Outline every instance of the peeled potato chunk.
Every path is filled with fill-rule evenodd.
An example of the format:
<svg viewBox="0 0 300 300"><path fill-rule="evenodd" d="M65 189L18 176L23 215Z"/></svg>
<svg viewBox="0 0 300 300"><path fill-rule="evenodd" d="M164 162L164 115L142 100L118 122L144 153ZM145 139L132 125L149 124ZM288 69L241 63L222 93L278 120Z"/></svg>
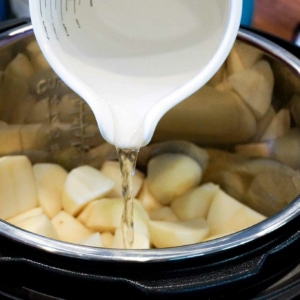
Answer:
<svg viewBox="0 0 300 300"><path fill-rule="evenodd" d="M230 196L220 189L216 193L212 201L208 214L207 219L208 225L210 229L210 235L220 235L239 231L255 224L264 220L266 217L249 208Z"/></svg>
<svg viewBox="0 0 300 300"><path fill-rule="evenodd" d="M206 85L188 98L175 106L162 117L156 129L154 137L156 141L164 139L167 135L169 139L187 139L193 142L204 144L221 144L246 142L252 137L256 130L256 120L252 112L239 95L232 91L222 92L208 85ZM230 76L233 76L240 73L236 73Z"/></svg>
<svg viewBox="0 0 300 300"><path fill-rule="evenodd" d="M5 156L0 158L0 218L7 219L17 215L37 206L38 202L34 177L31 164L29 160L26 156Z"/></svg>
<svg viewBox="0 0 300 300"><path fill-rule="evenodd" d="M155 211L150 214L150 218L153 220L161 221L165 221L174 222L179 221L179 219L172 209L168 206L165 206Z"/></svg>
<svg viewBox="0 0 300 300"><path fill-rule="evenodd" d="M39 204L43 209L46 215L51 219L62 210L62 194L64 187L65 182L68 174L66 170L57 164L45 163L42 163L33 165L33 170L36 181L37 191Z"/></svg>
<svg viewBox="0 0 300 300"><path fill-rule="evenodd" d="M107 231L101 233L101 237L104 249L105 248L111 248L112 242L113 242L114 236L111 232Z"/></svg>
<svg viewBox="0 0 300 300"><path fill-rule="evenodd" d="M16 223L15 225L25 230L50 238L54 239L58 239L59 238L57 233L53 225L49 219L45 214L39 214L39 215L28 218Z"/></svg>
<svg viewBox="0 0 300 300"><path fill-rule="evenodd" d="M92 233L93 232L88 229L81 223L75 218L71 215L64 211L60 211L51 221L58 234L58 238L62 241L72 243L77 243L77 241L86 239L90 237Z"/></svg>
<svg viewBox="0 0 300 300"><path fill-rule="evenodd" d="M33 75L34 71L34 70L27 56L21 53L19 53L10 63L7 67L5 71L5 73L11 75L19 77L27 81L28 81L31 76Z"/></svg>
<svg viewBox="0 0 300 300"><path fill-rule="evenodd" d="M154 246L158 248L171 247L175 247L180 246L197 243L201 242L207 235L209 231L209 228L206 221L203 219L195 219L193 220L177 222L157 221L149 221L149 228L152 242Z"/></svg>
<svg viewBox="0 0 300 300"><path fill-rule="evenodd" d="M86 246L97 247L103 247L103 244L101 236L99 232L97 232L90 235L90 236L84 239L80 240L77 241L78 244Z"/></svg>
<svg viewBox="0 0 300 300"><path fill-rule="evenodd" d="M110 191L111 191L114 185L114 182L101 173L101 172L94 168L86 165L87 166L81 166L74 169L69 173L66 179L62 199L62 204L64 210L72 215L76 215L80 210L90 202L98 198L103 197Z"/></svg>
<svg viewBox="0 0 300 300"><path fill-rule="evenodd" d="M120 165L118 161L105 161L101 168L101 172L107 177L111 179L115 183L114 188L106 195L109 197L115 198L116 197L122 197L122 179L120 169ZM136 170L134 175L133 182L132 193L132 197L135 198L139 191L143 183L145 177L143 173L138 170Z"/></svg>
<svg viewBox="0 0 300 300"><path fill-rule="evenodd" d="M116 228L121 227L121 220L122 214L124 207L124 200L121 198L101 198L103 199L92 201L79 215L77 219L90 229L102 232L105 231L114 232ZM148 222L149 218L148 214L138 200L134 199L134 229L148 234Z"/></svg>
<svg viewBox="0 0 300 300"><path fill-rule="evenodd" d="M8 219L6 219L7 222L12 224L15 225L20 222L29 218L37 216L44 213L42 207L34 207L36 208L29 209L29 210L25 212Z"/></svg>
<svg viewBox="0 0 300 300"><path fill-rule="evenodd" d="M202 169L198 163L187 155L166 153L152 158L149 162L148 165L147 179L146 179L149 190L160 203L166 205L171 203L175 197L177 197L183 194L190 189L196 187L200 182L202 175Z"/></svg>
<svg viewBox="0 0 300 300"><path fill-rule="evenodd" d="M137 231L134 231L134 240L131 249L149 249L150 247L150 243L149 236ZM123 249L124 249L123 236L121 228L117 228L111 245L110 248Z"/></svg>
<svg viewBox="0 0 300 300"><path fill-rule="evenodd" d="M150 192L147 186L147 184L145 180L138 195L137 196L137 200L139 200L142 204L146 210L149 214L163 207L161 203L158 202L155 198Z"/></svg>
<svg viewBox="0 0 300 300"><path fill-rule="evenodd" d="M229 80L236 91L242 98L251 110L254 115L258 119L262 118L267 111L271 103L274 83L274 75L269 63L265 60L261 60L252 67L252 68L237 72L229 76L228 80Z"/></svg>
<svg viewBox="0 0 300 300"><path fill-rule="evenodd" d="M171 204L171 208L180 219L181 220L189 220L197 218L206 218L211 202L215 194L219 188L219 186L213 183L207 183L199 186L191 190L179 197L174 199Z"/></svg>

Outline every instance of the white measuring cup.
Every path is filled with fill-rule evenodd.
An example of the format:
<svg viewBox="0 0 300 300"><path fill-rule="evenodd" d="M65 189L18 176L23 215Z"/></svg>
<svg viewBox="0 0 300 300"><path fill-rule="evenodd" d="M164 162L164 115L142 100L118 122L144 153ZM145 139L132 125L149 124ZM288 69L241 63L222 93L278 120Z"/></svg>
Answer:
<svg viewBox="0 0 300 300"><path fill-rule="evenodd" d="M203 86L214 74L225 60L235 40L240 23L242 4L242 0L30 0L30 13L35 35L43 53L58 76L89 104L95 115L101 133L108 142L120 148L139 148L150 141L156 126L160 119L168 110Z"/></svg>

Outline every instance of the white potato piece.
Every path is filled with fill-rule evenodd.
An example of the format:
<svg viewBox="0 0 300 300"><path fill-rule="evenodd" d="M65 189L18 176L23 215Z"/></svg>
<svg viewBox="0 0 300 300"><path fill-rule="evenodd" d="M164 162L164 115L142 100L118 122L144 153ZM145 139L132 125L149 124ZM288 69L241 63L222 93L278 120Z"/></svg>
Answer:
<svg viewBox="0 0 300 300"><path fill-rule="evenodd" d="M278 138L278 137L282 136L287 133L290 129L291 125L291 119L289 109L281 109L272 119L269 125L261 138L261 141L264 141Z"/></svg>
<svg viewBox="0 0 300 300"><path fill-rule="evenodd" d="M71 215L64 211L60 211L51 221L52 223L57 232L58 236L61 241L72 243L76 243L77 241L86 239L90 237L93 232L88 229L84 225Z"/></svg>
<svg viewBox="0 0 300 300"><path fill-rule="evenodd" d="M226 64L224 63L214 75L208 82L208 85L214 86L214 87L222 82L225 77L227 77L227 75Z"/></svg>
<svg viewBox="0 0 300 300"><path fill-rule="evenodd" d="M7 219L17 215L37 206L38 202L34 174L33 176L32 166L29 160L26 156L21 155L19 156L5 156L0 158L0 218Z"/></svg>
<svg viewBox="0 0 300 300"><path fill-rule="evenodd" d="M261 51L254 47L245 43L241 42L238 42L235 47L237 52L239 56L239 58L242 64L245 69L253 67L255 63L256 63L262 59L263 55L262 51Z"/></svg>
<svg viewBox="0 0 300 300"><path fill-rule="evenodd" d="M171 203L173 199L183 194L190 189L196 187L200 183L202 176L202 169L198 163L187 155L166 153L167 154L162 154L152 158L148 163L147 178L146 180L149 190L160 203L166 205Z"/></svg>
<svg viewBox="0 0 300 300"><path fill-rule="evenodd" d="M134 231L134 240L131 249L149 249L150 247L150 243L149 236L137 231ZM122 230L121 228L117 228L111 245L110 248L121 249L125 249L123 239L123 235Z"/></svg>
<svg viewBox="0 0 300 300"><path fill-rule="evenodd" d="M43 54L41 53L38 54L38 55L34 57L31 61L33 69L36 71L46 70L50 69L50 66L48 62L45 58Z"/></svg>
<svg viewBox="0 0 300 300"><path fill-rule="evenodd" d="M81 245L95 247L103 247L103 244L101 236L99 232L95 232L88 237L84 239L78 240L76 243Z"/></svg>
<svg viewBox="0 0 300 300"><path fill-rule="evenodd" d="M150 214L150 219L152 220L161 221L165 221L174 222L179 221L179 219L172 209L168 206L165 206L155 211Z"/></svg>
<svg viewBox="0 0 300 300"><path fill-rule="evenodd" d="M50 238L54 239L58 239L58 235L55 228L49 219L45 214L39 214L39 215L28 218L25 219L15 224L17 226L25 230Z"/></svg>
<svg viewBox="0 0 300 300"><path fill-rule="evenodd" d="M124 207L124 200L121 198L102 198L102 199L93 201L79 214L78 219L81 222L86 226L91 229L99 232L108 231L113 233L117 227L121 227L121 219ZM148 214L139 201L133 198L134 204L134 229L141 232L148 233L148 222L149 218Z"/></svg>
<svg viewBox="0 0 300 300"><path fill-rule="evenodd" d="M28 58L25 54L19 53L9 64L6 68L5 71L6 74L22 78L26 81L28 81L33 74L34 70Z"/></svg>
<svg viewBox="0 0 300 300"><path fill-rule="evenodd" d="M216 193L213 199L208 213L207 220L210 230L210 236L226 234L233 232L236 232L251 226L259 222L263 221L266 217L260 214L246 206L230 196L220 189Z"/></svg>
<svg viewBox="0 0 300 300"><path fill-rule="evenodd" d="M63 193L62 200L63 209L69 213L74 216L80 212L80 210L90 202L98 198L104 197L114 186L114 182L101 173L100 171L92 167L85 165L86 166L81 166L74 169L68 174L65 184Z"/></svg>
<svg viewBox="0 0 300 300"><path fill-rule="evenodd" d="M36 56L41 53L40 47L39 46L36 40L32 40L31 43L30 41L26 47L25 54L26 52L26 54L30 59L31 60Z"/></svg>
<svg viewBox="0 0 300 300"><path fill-rule="evenodd" d="M207 222L203 219L195 219L193 220L184 221L178 222L156 221L150 221L149 226L151 241L155 247L159 248L170 247L175 247L180 246L202 242L201 241L205 238L209 232L209 228Z"/></svg>
<svg viewBox="0 0 300 300"><path fill-rule="evenodd" d="M101 237L104 249L105 248L111 248L112 242L113 242L114 236L111 232L107 231L101 233Z"/></svg>
<svg viewBox="0 0 300 300"><path fill-rule="evenodd" d="M269 108L271 103L274 84L274 75L269 63L265 60L261 60L252 67L252 68L232 74L228 78L236 92L238 93L248 106L256 118L259 119L263 117Z"/></svg>
<svg viewBox="0 0 300 300"><path fill-rule="evenodd" d="M150 192L147 186L147 184L146 180L145 180L138 195L137 196L137 200L139 200L142 204L146 210L149 214L163 207L163 205L157 201L154 197Z"/></svg>
<svg viewBox="0 0 300 300"><path fill-rule="evenodd" d="M209 182L201 185L191 190L179 197L174 199L171 205L172 209L179 218L181 220L189 220L197 218L206 218L210 207L211 202L215 194L219 189L218 185Z"/></svg>
<svg viewBox="0 0 300 300"><path fill-rule="evenodd" d="M57 164L47 163L40 163L33 166L33 170L36 181L38 200L39 204L43 209L46 215L51 219L61 211L62 207L62 195L64 187L65 182L68 174L66 170Z"/></svg>
<svg viewBox="0 0 300 300"><path fill-rule="evenodd" d="M241 98L235 92L229 91L223 92L217 90L211 86L206 85L185 100L175 106L163 116L158 125L155 132L155 141L163 140L167 134L169 139L176 139L189 140L198 144L216 144L239 143L248 141L252 137L256 130L256 120L253 114Z"/></svg>
<svg viewBox="0 0 300 300"><path fill-rule="evenodd" d="M256 132L250 141L257 142L261 141L261 139L264 133L270 124L272 120L276 114L276 112L272 105L271 104L269 108L263 117L259 120L257 122L257 128Z"/></svg>
<svg viewBox="0 0 300 300"><path fill-rule="evenodd" d="M7 222L11 224L15 225L20 222L26 219L37 216L41 214L43 214L43 208L41 207L37 207L30 209L27 211L15 216L11 218L6 219Z"/></svg>
<svg viewBox="0 0 300 300"><path fill-rule="evenodd" d="M101 168L101 172L107 177L111 179L115 184L113 189L107 194L107 197L111 197L114 198L118 197L122 197L122 179L120 169L120 165L118 161L108 161L104 162ZM134 174L132 192L132 197L135 198L140 190L144 180L145 175L143 173L136 169Z"/></svg>
<svg viewBox="0 0 300 300"><path fill-rule="evenodd" d="M241 59L240 54L237 48L238 48L238 43L237 41L231 50L226 60L226 64L228 73L228 75L241 71L243 71L245 68L244 64L243 64Z"/></svg>

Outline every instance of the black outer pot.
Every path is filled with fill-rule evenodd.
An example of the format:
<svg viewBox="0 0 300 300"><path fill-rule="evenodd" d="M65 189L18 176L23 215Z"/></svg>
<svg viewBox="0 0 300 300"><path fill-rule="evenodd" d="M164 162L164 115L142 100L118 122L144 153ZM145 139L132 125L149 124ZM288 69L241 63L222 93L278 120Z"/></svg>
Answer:
<svg viewBox="0 0 300 300"><path fill-rule="evenodd" d="M194 299L199 296L203 299L232 299L233 296L237 296L241 299L271 299L276 294L279 298L273 299L295 299L286 296L292 292L292 296L300 295L300 286L297 287L297 280L300 281L300 273L289 273L292 277L272 289L266 289L287 274L300 262L299 250L300 244L300 217L298 216L291 222L269 235L258 239L249 244L225 251L220 254L174 261L153 263L139 262L122 262L118 263L89 261L59 256L34 249L1 236L0 264L1 272L5 275L0 284L0 293L17 296L21 299L50 299L54 297L66 299L95 299L102 293L117 297L121 294L136 297L162 299ZM295 290L290 289L295 285Z"/></svg>
<svg viewBox="0 0 300 300"><path fill-rule="evenodd" d="M96 299L106 296L128 296L132 298L179 299L183 298L198 299L231 299L235 296L239 299L293 299L300 295L300 271L298 265L300 261L300 199L297 199L286 208L267 220L265 231L263 225L258 232L256 225L251 228L221 239L227 243L227 247L218 252L214 251L199 252L193 256L189 251L185 257L172 257L167 260L163 260L158 257L151 260L143 259L142 251L136 251L137 256L119 260L111 256L110 259L93 259L79 251L83 248L74 246L72 255L62 255L53 248L41 247L35 247L25 239L16 238L10 234L9 225L6 233L0 232L0 268L2 276L0 283L0 295L9 299ZM267 38L287 49L292 53L299 54L299 49L291 44L266 34ZM279 218L283 220L281 225L273 230L267 227L273 225L272 220ZM247 234L252 231L256 233L256 238L252 240L244 239ZM219 246L218 241L207 242L207 249ZM243 242L231 246L230 242L237 239ZM120 251L115 253L117 257L124 252Z"/></svg>

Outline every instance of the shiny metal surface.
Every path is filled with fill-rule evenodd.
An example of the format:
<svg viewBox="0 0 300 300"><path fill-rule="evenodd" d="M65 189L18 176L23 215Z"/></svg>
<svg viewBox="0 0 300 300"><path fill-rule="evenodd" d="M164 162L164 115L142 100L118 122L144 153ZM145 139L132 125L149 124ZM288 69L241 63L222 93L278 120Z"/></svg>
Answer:
<svg viewBox="0 0 300 300"><path fill-rule="evenodd" d="M78 258L84 260L97 261L130 262L150 263L153 262L165 262L177 260L184 260L189 258L200 257L211 254L217 253L243 245L272 233L300 215L300 198L297 198L284 209L275 215L252 227L228 236L202 243L174 248L162 249L140 250L120 250L88 247L66 243L46 238L17 228L9 224L4 221L0 221L0 234L11 239L27 245L33 248L63 256ZM291 93L295 91L299 91L300 61L288 52L258 35L249 32L241 29L238 35L238 39L256 47L265 53L271 61L277 77L281 82L279 93ZM32 28L27 26L10 31L0 36L0 52L9 50L18 51L22 46L23 40L33 38Z"/></svg>

